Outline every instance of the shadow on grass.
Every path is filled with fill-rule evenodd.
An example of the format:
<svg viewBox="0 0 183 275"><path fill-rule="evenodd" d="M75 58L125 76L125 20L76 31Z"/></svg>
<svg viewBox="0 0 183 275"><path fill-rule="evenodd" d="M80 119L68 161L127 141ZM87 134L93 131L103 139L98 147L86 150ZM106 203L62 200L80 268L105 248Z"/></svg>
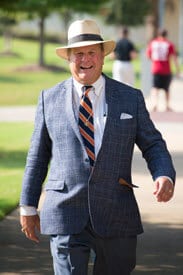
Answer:
<svg viewBox="0 0 183 275"><path fill-rule="evenodd" d="M0 150L0 154L1 164L0 163L1 168L23 168L25 164L27 154L27 150L23 151L14 151Z"/></svg>
<svg viewBox="0 0 183 275"><path fill-rule="evenodd" d="M4 215L8 215L12 210L13 209L19 204L17 203L16 203L13 201L11 200L10 202L10 199L4 199L0 198L0 221L6 216Z"/></svg>
<svg viewBox="0 0 183 275"><path fill-rule="evenodd" d="M15 76L16 77L10 76L4 76L0 75L0 82L3 83L12 83L19 84L27 82L27 80L26 80L22 77L23 78L18 78Z"/></svg>
<svg viewBox="0 0 183 275"><path fill-rule="evenodd" d="M5 57L6 59L6 57L17 58L23 58L22 55L21 55L18 53L10 51L2 51L4 52L0 52L0 56L1 58Z"/></svg>
<svg viewBox="0 0 183 275"><path fill-rule="evenodd" d="M30 65L26 65L21 67L18 67L13 71L18 72L38 72L47 71L51 71L55 73L65 73L69 72L68 69L67 69L63 67L52 64L46 64L41 66L37 64L28 64Z"/></svg>
<svg viewBox="0 0 183 275"><path fill-rule="evenodd" d="M167 224L162 224L148 223L144 223L145 234L140 235L139 238L137 253L137 263L136 270L131 274L138 275L161 275L165 274L168 275L182 275L183 265L183 244L182 229L183 225L177 225L171 226L171 223ZM36 244L26 239L20 230L18 212L16 209L15 215L11 215L2 221L0 223L0 259L1 265L0 270L2 273L9 272L9 273L13 272L17 274L32 274L49 275L53 274L52 267L52 260L50 254L48 237L42 235L40 244ZM90 263L90 270L89 275L92 275L92 263Z"/></svg>

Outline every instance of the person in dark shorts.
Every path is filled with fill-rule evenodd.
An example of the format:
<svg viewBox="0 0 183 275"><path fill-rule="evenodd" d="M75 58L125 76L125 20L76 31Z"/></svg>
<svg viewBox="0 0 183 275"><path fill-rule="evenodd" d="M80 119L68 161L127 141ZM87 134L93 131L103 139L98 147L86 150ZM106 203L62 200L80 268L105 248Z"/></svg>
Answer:
<svg viewBox="0 0 183 275"><path fill-rule="evenodd" d="M166 91L164 92L168 92L169 90L170 84L172 79L172 75L171 74L167 75L154 74L153 77L153 87L157 88L158 89L162 89Z"/></svg>
<svg viewBox="0 0 183 275"><path fill-rule="evenodd" d="M170 97L170 86L172 78L171 67L170 63L172 58L176 69L177 74L179 74L179 67L178 63L177 56L174 44L167 39L168 34L167 30L163 29L162 29L160 30L159 30L157 38L153 39L149 44L147 48L147 54L148 58L150 58L152 62L152 66L151 70L153 75L153 87L151 91L151 96L153 103L153 111L156 111L158 106L158 93L161 88L165 91L165 96L166 102L165 109L166 111L170 111L172 110L169 105Z"/></svg>

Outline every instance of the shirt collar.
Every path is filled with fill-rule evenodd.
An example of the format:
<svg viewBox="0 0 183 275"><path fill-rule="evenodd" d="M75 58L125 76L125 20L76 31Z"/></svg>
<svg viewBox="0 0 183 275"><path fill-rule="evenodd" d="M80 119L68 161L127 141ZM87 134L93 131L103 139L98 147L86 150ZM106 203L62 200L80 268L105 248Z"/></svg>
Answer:
<svg viewBox="0 0 183 275"><path fill-rule="evenodd" d="M101 91L102 91L102 89L104 86L104 78L102 75L97 79L98 80L91 85L94 87L93 91L96 96L99 96ZM75 89L79 96L80 99L82 95L82 90L83 84L79 83L76 79L73 78L73 84Z"/></svg>

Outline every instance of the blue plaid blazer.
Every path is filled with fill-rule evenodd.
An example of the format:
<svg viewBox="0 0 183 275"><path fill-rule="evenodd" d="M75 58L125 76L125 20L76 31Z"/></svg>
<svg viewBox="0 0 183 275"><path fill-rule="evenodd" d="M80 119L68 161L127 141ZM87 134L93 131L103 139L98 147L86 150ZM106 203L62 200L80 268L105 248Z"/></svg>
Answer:
<svg viewBox="0 0 183 275"><path fill-rule="evenodd" d="M134 192L135 185L132 181L131 171L133 152L136 143L146 161L151 174L154 179L162 175L166 175L175 181L175 172L170 155L160 133L155 127L150 118L145 106L144 99L140 91L104 76L106 83L105 93L108 112L102 143L93 171L90 174L90 167L87 154L79 131L77 119L74 113L72 94L73 87L72 78L65 81L48 90L43 91L40 96L35 121L35 127L27 159L23 182L20 204L28 205L37 207L44 182L45 198L40 214L41 222L41 230L43 234L72 234L80 232L85 226L90 218L94 230L103 237L136 235L143 232L140 215Z"/></svg>

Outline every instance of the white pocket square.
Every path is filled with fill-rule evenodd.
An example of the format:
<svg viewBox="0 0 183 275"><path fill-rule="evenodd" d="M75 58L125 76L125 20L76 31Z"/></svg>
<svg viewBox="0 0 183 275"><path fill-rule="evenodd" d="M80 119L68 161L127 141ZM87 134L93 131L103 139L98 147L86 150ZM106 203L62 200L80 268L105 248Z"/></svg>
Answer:
<svg viewBox="0 0 183 275"><path fill-rule="evenodd" d="M133 117L133 116L127 113L121 113L120 117L121 121L123 119L132 119Z"/></svg>

